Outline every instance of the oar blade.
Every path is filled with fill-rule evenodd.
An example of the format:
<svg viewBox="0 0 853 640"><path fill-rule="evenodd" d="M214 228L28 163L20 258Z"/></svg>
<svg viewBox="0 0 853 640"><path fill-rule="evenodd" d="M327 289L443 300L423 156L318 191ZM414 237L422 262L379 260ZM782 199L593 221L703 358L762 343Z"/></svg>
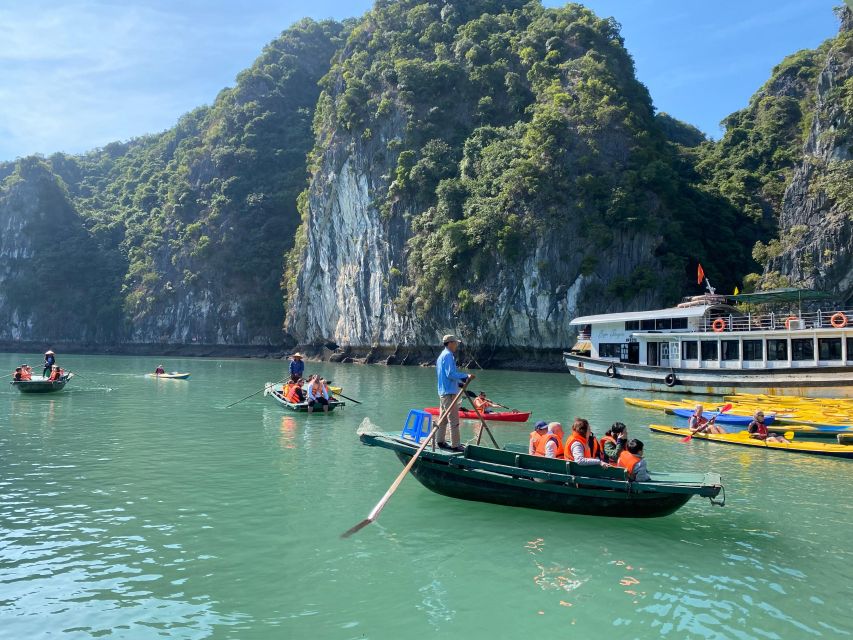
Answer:
<svg viewBox="0 0 853 640"><path fill-rule="evenodd" d="M682 444L683 443L686 443L690 441L691 440L693 436L691 435L689 435L681 439Z"/></svg>
<svg viewBox="0 0 853 640"><path fill-rule="evenodd" d="M373 522L372 518L366 518L345 532L341 534L341 538L345 539L350 537Z"/></svg>

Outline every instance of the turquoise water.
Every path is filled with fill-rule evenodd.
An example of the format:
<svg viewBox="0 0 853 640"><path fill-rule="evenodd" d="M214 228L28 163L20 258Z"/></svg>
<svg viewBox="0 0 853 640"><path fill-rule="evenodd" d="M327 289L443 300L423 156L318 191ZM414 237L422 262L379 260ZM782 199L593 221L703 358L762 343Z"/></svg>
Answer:
<svg viewBox="0 0 853 640"><path fill-rule="evenodd" d="M743 449L652 434L644 426L665 416L624 406L620 392L578 387L568 375L484 371L473 384L509 406L534 409L534 417L567 422L577 414L587 417L597 429L617 419L628 423L631 435L644 440L651 470L714 470L722 474L729 502L723 509L696 498L673 516L647 521L564 515L453 500L432 493L408 477L377 522L346 541L339 534L366 516L402 467L390 452L360 445L354 431L365 416L389 430L399 430L409 408L436 404L433 369L308 363L362 402L328 416L289 414L261 394L227 410L224 406L283 376L283 363L269 361L60 356L60 364L80 373L60 395L21 396L5 383L0 386L0 638L418 638L438 633L447 638L507 638L528 635L544 638L839 638L853 635L850 567L853 560L853 462ZM157 364L192 373L190 381L157 381L143 376ZM525 442L530 426L495 426L499 442ZM0 370L10 371L27 356L0 354Z"/></svg>

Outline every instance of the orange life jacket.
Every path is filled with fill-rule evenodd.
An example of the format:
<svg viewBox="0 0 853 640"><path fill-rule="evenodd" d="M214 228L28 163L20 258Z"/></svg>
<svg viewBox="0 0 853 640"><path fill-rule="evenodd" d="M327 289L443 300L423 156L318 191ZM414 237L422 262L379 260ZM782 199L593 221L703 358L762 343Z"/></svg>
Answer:
<svg viewBox="0 0 853 640"><path fill-rule="evenodd" d="M539 437L534 450L536 456L546 456L546 448L548 443L552 441L555 443L555 458L563 458L563 448L561 443L561 439L558 435L551 433L547 433Z"/></svg>
<svg viewBox="0 0 853 640"><path fill-rule="evenodd" d="M642 458L631 453L624 449L620 454L616 466L624 468L628 471L629 477L634 475L633 471L635 467L642 459Z"/></svg>
<svg viewBox="0 0 853 640"><path fill-rule="evenodd" d="M581 435L576 432L572 432L570 436L566 441L565 446L565 450L569 459L573 459L573 455L571 452L571 447L574 442L580 442L583 446L584 451L583 454L587 459L592 457L588 443L587 437Z"/></svg>
<svg viewBox="0 0 853 640"><path fill-rule="evenodd" d="M474 399L473 403L476 408L482 412L490 406L490 401L478 397Z"/></svg>
<svg viewBox="0 0 853 640"><path fill-rule="evenodd" d="M284 385L283 391L283 395L287 401L293 404L299 404L299 397L297 393L297 385L289 383Z"/></svg>
<svg viewBox="0 0 853 640"><path fill-rule="evenodd" d="M59 379L60 378L60 374L58 370L53 370L50 375L48 379L50 381L55 381Z"/></svg>
<svg viewBox="0 0 853 640"><path fill-rule="evenodd" d="M531 451L535 454L539 440L544 436L535 430L530 433L530 438L529 440L530 444L529 451Z"/></svg>
<svg viewBox="0 0 853 640"><path fill-rule="evenodd" d="M588 438L588 444L591 439L592 444L590 446L592 457L602 459L602 449L597 440L593 436L590 438Z"/></svg>
<svg viewBox="0 0 853 640"><path fill-rule="evenodd" d="M605 451L605 442L609 442L615 446L617 445L617 440L611 436L605 434L598 442L600 448L601 454L603 458L608 457Z"/></svg>
<svg viewBox="0 0 853 640"><path fill-rule="evenodd" d="M21 380L27 381L31 381L32 379L32 374L28 371L22 371L20 375L21 375Z"/></svg>

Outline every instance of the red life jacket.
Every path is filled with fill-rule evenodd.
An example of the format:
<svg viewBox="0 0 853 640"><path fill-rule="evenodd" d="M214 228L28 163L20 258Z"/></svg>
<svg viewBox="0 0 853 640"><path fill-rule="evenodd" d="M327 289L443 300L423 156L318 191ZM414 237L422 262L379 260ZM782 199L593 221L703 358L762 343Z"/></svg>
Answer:
<svg viewBox="0 0 853 640"><path fill-rule="evenodd" d="M563 458L564 451L561 443L561 439L557 434L551 433L546 433L540 437L536 444L535 451L535 455L546 457L546 448L548 443L552 441L555 443L555 458Z"/></svg>
<svg viewBox="0 0 853 640"><path fill-rule="evenodd" d="M583 446L584 451L583 454L585 458L590 458L592 457L588 443L587 437L581 435L576 432L573 432L570 437L566 440L565 449L568 459L573 459L573 455L571 451L571 447L574 442L580 442Z"/></svg>
<svg viewBox="0 0 853 640"><path fill-rule="evenodd" d="M633 471L635 467L642 459L642 458L631 453L624 449L620 454L617 462L617 466L624 468L628 471L629 477L635 475Z"/></svg>
<svg viewBox="0 0 853 640"><path fill-rule="evenodd" d="M753 423L756 427L756 432L751 435L755 435L766 438L768 435L768 431L765 423L760 423L756 420L754 420Z"/></svg>

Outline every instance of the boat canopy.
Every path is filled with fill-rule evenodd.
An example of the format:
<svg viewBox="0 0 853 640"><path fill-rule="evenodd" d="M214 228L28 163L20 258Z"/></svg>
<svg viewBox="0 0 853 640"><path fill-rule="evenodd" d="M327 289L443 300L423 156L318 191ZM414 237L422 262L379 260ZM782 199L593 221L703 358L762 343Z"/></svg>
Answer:
<svg viewBox="0 0 853 640"><path fill-rule="evenodd" d="M728 299L737 302L760 304L785 303L798 303L803 301L818 300L825 300L834 297L827 292L814 290L793 288L781 288L778 289L727 296Z"/></svg>
<svg viewBox="0 0 853 640"><path fill-rule="evenodd" d="M613 313L578 317L571 321L570 325L576 326L581 325L622 322L642 320L650 320L668 318L698 318L704 316L709 310L718 310L728 313L737 312L733 308L726 305L700 305L691 307L675 308L677 307L648 311Z"/></svg>

